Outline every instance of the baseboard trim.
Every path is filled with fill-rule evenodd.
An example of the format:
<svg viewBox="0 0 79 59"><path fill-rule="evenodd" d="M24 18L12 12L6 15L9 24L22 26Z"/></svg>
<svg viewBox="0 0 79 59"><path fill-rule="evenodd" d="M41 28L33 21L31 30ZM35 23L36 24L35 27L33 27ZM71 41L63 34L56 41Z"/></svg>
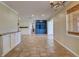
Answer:
<svg viewBox="0 0 79 59"><path fill-rule="evenodd" d="M79 55L73 51L69 48L67 47L63 44L57 40L55 38L55 41L65 48L69 51L74 55L77 57L79 57Z"/></svg>
<svg viewBox="0 0 79 59"><path fill-rule="evenodd" d="M8 51L0 56L5 57L5 55L6 55L16 47L20 44L21 41L19 42L13 47Z"/></svg>

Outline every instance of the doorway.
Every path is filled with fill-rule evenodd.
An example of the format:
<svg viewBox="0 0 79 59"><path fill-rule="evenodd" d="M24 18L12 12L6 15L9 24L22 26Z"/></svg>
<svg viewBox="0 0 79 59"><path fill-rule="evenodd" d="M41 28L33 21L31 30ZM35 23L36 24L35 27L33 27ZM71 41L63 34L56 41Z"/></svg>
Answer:
<svg viewBox="0 0 79 59"><path fill-rule="evenodd" d="M47 20L36 20L35 29L35 33L38 34L47 34Z"/></svg>

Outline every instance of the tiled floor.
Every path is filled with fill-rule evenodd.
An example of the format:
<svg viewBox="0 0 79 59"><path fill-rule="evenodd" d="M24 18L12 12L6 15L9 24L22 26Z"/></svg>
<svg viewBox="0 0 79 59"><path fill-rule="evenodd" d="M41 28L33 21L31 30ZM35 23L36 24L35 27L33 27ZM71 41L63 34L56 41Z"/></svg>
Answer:
<svg viewBox="0 0 79 59"><path fill-rule="evenodd" d="M75 55L72 54L60 45L54 40L52 39L47 39L47 36L45 35L33 35L29 36L27 35L23 35L22 38L22 42L14 49L5 56L8 57L71 57Z"/></svg>

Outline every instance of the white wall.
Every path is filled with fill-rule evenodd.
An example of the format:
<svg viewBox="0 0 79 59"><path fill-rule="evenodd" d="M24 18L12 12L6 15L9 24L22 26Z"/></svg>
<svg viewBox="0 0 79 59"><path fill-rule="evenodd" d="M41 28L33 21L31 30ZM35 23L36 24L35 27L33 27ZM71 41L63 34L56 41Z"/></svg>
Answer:
<svg viewBox="0 0 79 59"><path fill-rule="evenodd" d="M29 19L20 19L19 22L19 26L24 27L28 26L27 27L29 28L22 28L18 29L21 31L21 34L26 35L28 35L32 33L32 26L33 20Z"/></svg>
<svg viewBox="0 0 79 59"><path fill-rule="evenodd" d="M27 27L29 28L22 28L18 29L21 31L21 34L26 35L31 35L32 33L32 25L31 24Z"/></svg>
<svg viewBox="0 0 79 59"><path fill-rule="evenodd" d="M17 13L12 10L4 5L4 4L0 2L0 34L2 34L8 32L14 32L18 30L17 21L18 23L17 19L18 21L18 17Z"/></svg>
<svg viewBox="0 0 79 59"><path fill-rule="evenodd" d="M9 36L10 34L3 35L4 33L15 32L18 31L18 26L17 23L18 23L18 15L16 11L14 11L12 8L9 7L5 4L3 2L0 2L0 35L2 35L2 36L0 36L0 56L4 53L4 54L9 51L9 49L11 45L10 44L12 43L10 42L11 41L11 37ZM22 37L19 35L17 36L17 35L15 35L17 37L17 41L18 41L18 38ZM2 51L5 50L5 51ZM13 33L12 33L13 34ZM19 37L18 36L19 36ZM16 40L16 39L15 40ZM14 43L15 44L15 43Z"/></svg>
<svg viewBox="0 0 79 59"><path fill-rule="evenodd" d="M53 19L52 19L48 21L47 24L48 31L48 35L53 34Z"/></svg>
<svg viewBox="0 0 79 59"><path fill-rule="evenodd" d="M47 30L48 38L54 39L53 38L53 33L54 35L53 30L53 19L52 19L48 21L47 24Z"/></svg>
<svg viewBox="0 0 79 59"><path fill-rule="evenodd" d="M53 25L53 19L52 19L48 21L47 22L47 30L48 38L47 42L49 46L49 48L50 50L52 45L53 47L53 45L54 40L53 42L54 38Z"/></svg>
<svg viewBox="0 0 79 59"><path fill-rule="evenodd" d="M78 47L79 43L79 37L73 36L71 34L71 36L67 34L66 29L66 13L67 11L65 10L67 9L63 10L58 14L54 17L53 16L54 22L54 29L55 33L54 31L55 35L55 40L56 40L62 44L68 49L70 49L70 51L72 51L75 55L79 56L79 45ZM79 2L73 2L72 4L67 7L67 8L73 6L77 4L79 4Z"/></svg>

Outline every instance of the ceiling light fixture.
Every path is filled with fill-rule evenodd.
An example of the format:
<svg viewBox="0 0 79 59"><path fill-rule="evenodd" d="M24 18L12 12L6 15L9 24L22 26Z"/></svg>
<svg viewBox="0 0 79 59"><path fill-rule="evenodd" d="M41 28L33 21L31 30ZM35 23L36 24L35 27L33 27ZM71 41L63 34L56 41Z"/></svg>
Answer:
<svg viewBox="0 0 79 59"><path fill-rule="evenodd" d="M45 16L43 13L41 16Z"/></svg>
<svg viewBox="0 0 79 59"><path fill-rule="evenodd" d="M32 14L32 17L34 17L34 14Z"/></svg>
<svg viewBox="0 0 79 59"><path fill-rule="evenodd" d="M53 8L58 8L64 6L65 1L50 1L50 7Z"/></svg>

